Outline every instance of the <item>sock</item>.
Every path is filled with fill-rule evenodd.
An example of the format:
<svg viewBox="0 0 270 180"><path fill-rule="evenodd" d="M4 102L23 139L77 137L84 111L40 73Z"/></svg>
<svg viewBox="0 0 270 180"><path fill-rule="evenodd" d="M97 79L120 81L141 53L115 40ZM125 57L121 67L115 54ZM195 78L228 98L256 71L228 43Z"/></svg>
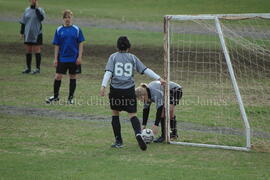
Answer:
<svg viewBox="0 0 270 180"><path fill-rule="evenodd" d="M175 118L174 116L171 120L170 118L170 127L172 132L175 128L175 126L173 125L175 125L174 121L176 120L174 120Z"/></svg>
<svg viewBox="0 0 270 180"><path fill-rule="evenodd" d="M135 135L142 133L141 132L141 127L139 119L135 116L130 119L130 120L135 133Z"/></svg>
<svg viewBox="0 0 270 180"><path fill-rule="evenodd" d="M114 134L116 141L120 141L122 143L121 131L121 127L119 119L119 116L112 116L112 122L111 122Z"/></svg>
<svg viewBox="0 0 270 180"><path fill-rule="evenodd" d="M171 132L172 130L172 135L177 135L177 131L176 122L176 116L175 116L170 120Z"/></svg>
<svg viewBox="0 0 270 180"><path fill-rule="evenodd" d="M54 83L54 96L56 99L59 95L59 92L61 84L61 80L55 80Z"/></svg>
<svg viewBox="0 0 270 180"><path fill-rule="evenodd" d="M165 119L163 118L161 118L161 137L165 137Z"/></svg>
<svg viewBox="0 0 270 180"><path fill-rule="evenodd" d="M32 54L30 53L26 53L26 61L27 69L31 70Z"/></svg>
<svg viewBox="0 0 270 180"><path fill-rule="evenodd" d="M39 69L40 69L41 61L41 53L37 53L35 54L36 58L36 68Z"/></svg>
<svg viewBox="0 0 270 180"><path fill-rule="evenodd" d="M69 90L69 99L72 99L76 88L76 79L70 79Z"/></svg>

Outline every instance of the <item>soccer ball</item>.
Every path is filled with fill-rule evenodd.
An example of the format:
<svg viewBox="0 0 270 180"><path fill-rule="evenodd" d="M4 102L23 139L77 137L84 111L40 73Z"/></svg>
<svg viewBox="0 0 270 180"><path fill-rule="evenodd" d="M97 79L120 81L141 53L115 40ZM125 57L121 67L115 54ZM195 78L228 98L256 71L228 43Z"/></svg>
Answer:
<svg viewBox="0 0 270 180"><path fill-rule="evenodd" d="M150 129L143 129L141 134L143 139L145 143L151 143L154 139L154 134L152 130Z"/></svg>

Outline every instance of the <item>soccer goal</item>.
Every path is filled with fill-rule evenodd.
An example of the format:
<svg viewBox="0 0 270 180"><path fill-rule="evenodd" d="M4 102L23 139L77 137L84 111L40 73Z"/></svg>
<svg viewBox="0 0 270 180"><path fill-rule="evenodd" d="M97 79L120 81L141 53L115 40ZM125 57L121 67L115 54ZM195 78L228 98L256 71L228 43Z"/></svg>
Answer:
<svg viewBox="0 0 270 180"><path fill-rule="evenodd" d="M170 119L166 118L166 141L171 144L175 144L205 147L248 151L253 143L264 141L270 137L269 126L270 110L270 14L223 14L221 15L166 15L164 18L164 76L167 81L173 81L179 84L183 87L183 96L179 103L175 109L179 138L175 141L170 140ZM165 88L165 98L166 116L169 117L170 109L169 102L169 86Z"/></svg>

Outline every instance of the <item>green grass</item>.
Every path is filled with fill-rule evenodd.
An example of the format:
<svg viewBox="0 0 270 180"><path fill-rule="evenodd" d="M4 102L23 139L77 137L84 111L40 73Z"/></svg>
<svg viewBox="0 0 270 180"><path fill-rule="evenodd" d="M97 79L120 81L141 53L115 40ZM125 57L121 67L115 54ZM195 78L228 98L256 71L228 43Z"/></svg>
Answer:
<svg viewBox="0 0 270 180"><path fill-rule="evenodd" d="M150 144L147 152L141 152L137 146L130 127L130 124L122 123L123 134L125 145L124 149L111 149L109 146L113 140L111 137L110 123L106 124L96 123L90 121L74 120L57 120L53 118L47 118L9 115L1 114L0 129L0 161L1 167L0 169L1 179L9 180L14 179L58 179L105 179L116 179L120 180L133 179L193 179L246 179L267 179L269 176L268 166L270 162L268 153L253 152L249 153L224 150L217 150L201 148L184 147L161 144Z"/></svg>
<svg viewBox="0 0 270 180"><path fill-rule="evenodd" d="M154 32L140 31L132 30L110 29L106 29L87 27L81 27L83 31L84 35L86 39L86 44L93 45L101 45L112 46L112 50L115 45L117 38L124 35L128 36L132 44L136 46L151 46L155 47L162 48L163 40L163 33L159 32ZM19 35L20 24L15 22L0 22L1 27L0 32L0 42L3 43L17 42L21 42ZM60 25L43 24L44 44L51 44L56 28Z"/></svg>
<svg viewBox="0 0 270 180"><path fill-rule="evenodd" d="M215 149L187 147L162 144L150 144L147 152L141 152L137 145L132 132L131 124L122 121L122 126L125 148L117 150L109 147L113 140L110 122L99 122L88 120L57 119L53 117L47 117L6 114L0 111L0 180L19 179L81 179L115 179L119 180L134 179L178 179L214 179L267 179L270 175L269 170L269 162L270 142L268 138L252 137L253 150L249 153ZM107 98L100 98L98 94L108 56L115 51L115 42L118 36L127 35L131 41L133 50L146 65L162 75L162 51L163 33L155 32L117 29L117 28L106 29L81 26L87 40L83 60L83 73L78 80L76 94L76 104L72 106L66 105L65 101L68 94L68 78L64 77L61 88L61 104L49 105L44 104L45 98L52 95L52 88L55 70L52 66L53 54L53 47L51 43L55 29L59 25L44 24L44 41L42 65L42 73L35 76L21 74L25 63L23 43L19 38L19 23L0 21L0 50L1 68L0 75L1 101L0 106L11 106L24 108L35 108L65 112L70 112L107 117L111 116ZM94 20L105 19L109 24L111 20L119 20L123 22L150 22L162 25L162 17L166 14L241 13L260 12L264 13L269 11L270 2L263 0L241 0L236 2L232 0L212 0L208 1L196 0L174 0L166 1L158 0L136 1L132 0L122 1L90 1L84 0L77 2L67 0L55 1L40 1L40 5L45 8L48 18L55 19L61 19L61 11L69 7L75 14L75 18ZM225 118L216 118L222 107L202 104L177 105L177 112L178 128L184 123L207 127L229 127L238 128L242 127L241 120L238 107L230 104L224 112ZM188 142L195 142L244 146L245 139L241 136L219 134L200 131L189 131L185 130L180 132L181 140ZM269 133L269 125L270 114L269 105L250 104L246 109L251 124L252 130ZM0 0L0 11L2 16L20 17L24 8L28 5L28 1L12 0L14 1ZM136 85L142 82L151 82L150 78L136 74ZM189 37L198 41L204 41L210 38L207 34ZM150 123L155 117L155 108L153 104L150 116ZM141 120L142 112L142 104L138 105L138 115ZM184 99L189 101L194 99L184 93ZM228 115L239 121L232 122L227 119ZM216 86L209 93L214 93L221 87ZM191 92L189 88L187 83L184 90ZM127 119L127 113L122 113L123 118ZM267 79L261 83L270 85ZM202 99L201 103L207 103L206 99ZM196 80L206 79L197 76Z"/></svg>
<svg viewBox="0 0 270 180"><path fill-rule="evenodd" d="M136 0L138 1L130 0L123 1L119 0L94 0L90 1L86 0L82 0L78 3L68 0L55 1L53 0L49 0L45 1L40 1L40 6L44 8L49 17L61 17L61 12L65 9L72 9L76 16L91 18L101 18L122 20L129 21L161 21L163 16L166 14L213 14L236 13L265 13L269 11L270 2L265 0L238 0L240 1L228 0L224 1L218 0L211 0L207 1L201 0L172 0L168 1L158 0ZM28 1L15 0L11 1L5 0L1 0L0 12L7 14L14 14L18 16L22 13L25 7L28 6Z"/></svg>

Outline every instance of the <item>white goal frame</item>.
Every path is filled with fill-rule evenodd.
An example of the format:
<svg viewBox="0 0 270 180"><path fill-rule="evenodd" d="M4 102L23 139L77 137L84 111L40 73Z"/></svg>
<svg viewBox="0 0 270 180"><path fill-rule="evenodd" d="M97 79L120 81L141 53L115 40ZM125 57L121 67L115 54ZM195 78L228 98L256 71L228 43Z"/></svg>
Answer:
<svg viewBox="0 0 270 180"><path fill-rule="evenodd" d="M245 147L229 146L222 145L204 144L198 143L178 142L170 141L170 121L168 117L170 117L170 110L169 87L169 82L164 88L166 116L165 125L165 138L167 143L174 144L190 146L204 147L213 148L220 148L225 149L236 150L249 151L251 148L251 131L250 126L242 99L236 79L230 57L223 34L219 19L229 19L238 20L242 19L263 18L270 19L270 13L260 13L258 14L216 14L194 15L165 15L164 18L164 78L168 83L170 80L170 30L169 28L170 20L178 20L182 21L191 20L214 20L216 29L218 34L221 45L226 61L227 66L233 87L239 106L242 119L244 123L245 133L246 142Z"/></svg>

